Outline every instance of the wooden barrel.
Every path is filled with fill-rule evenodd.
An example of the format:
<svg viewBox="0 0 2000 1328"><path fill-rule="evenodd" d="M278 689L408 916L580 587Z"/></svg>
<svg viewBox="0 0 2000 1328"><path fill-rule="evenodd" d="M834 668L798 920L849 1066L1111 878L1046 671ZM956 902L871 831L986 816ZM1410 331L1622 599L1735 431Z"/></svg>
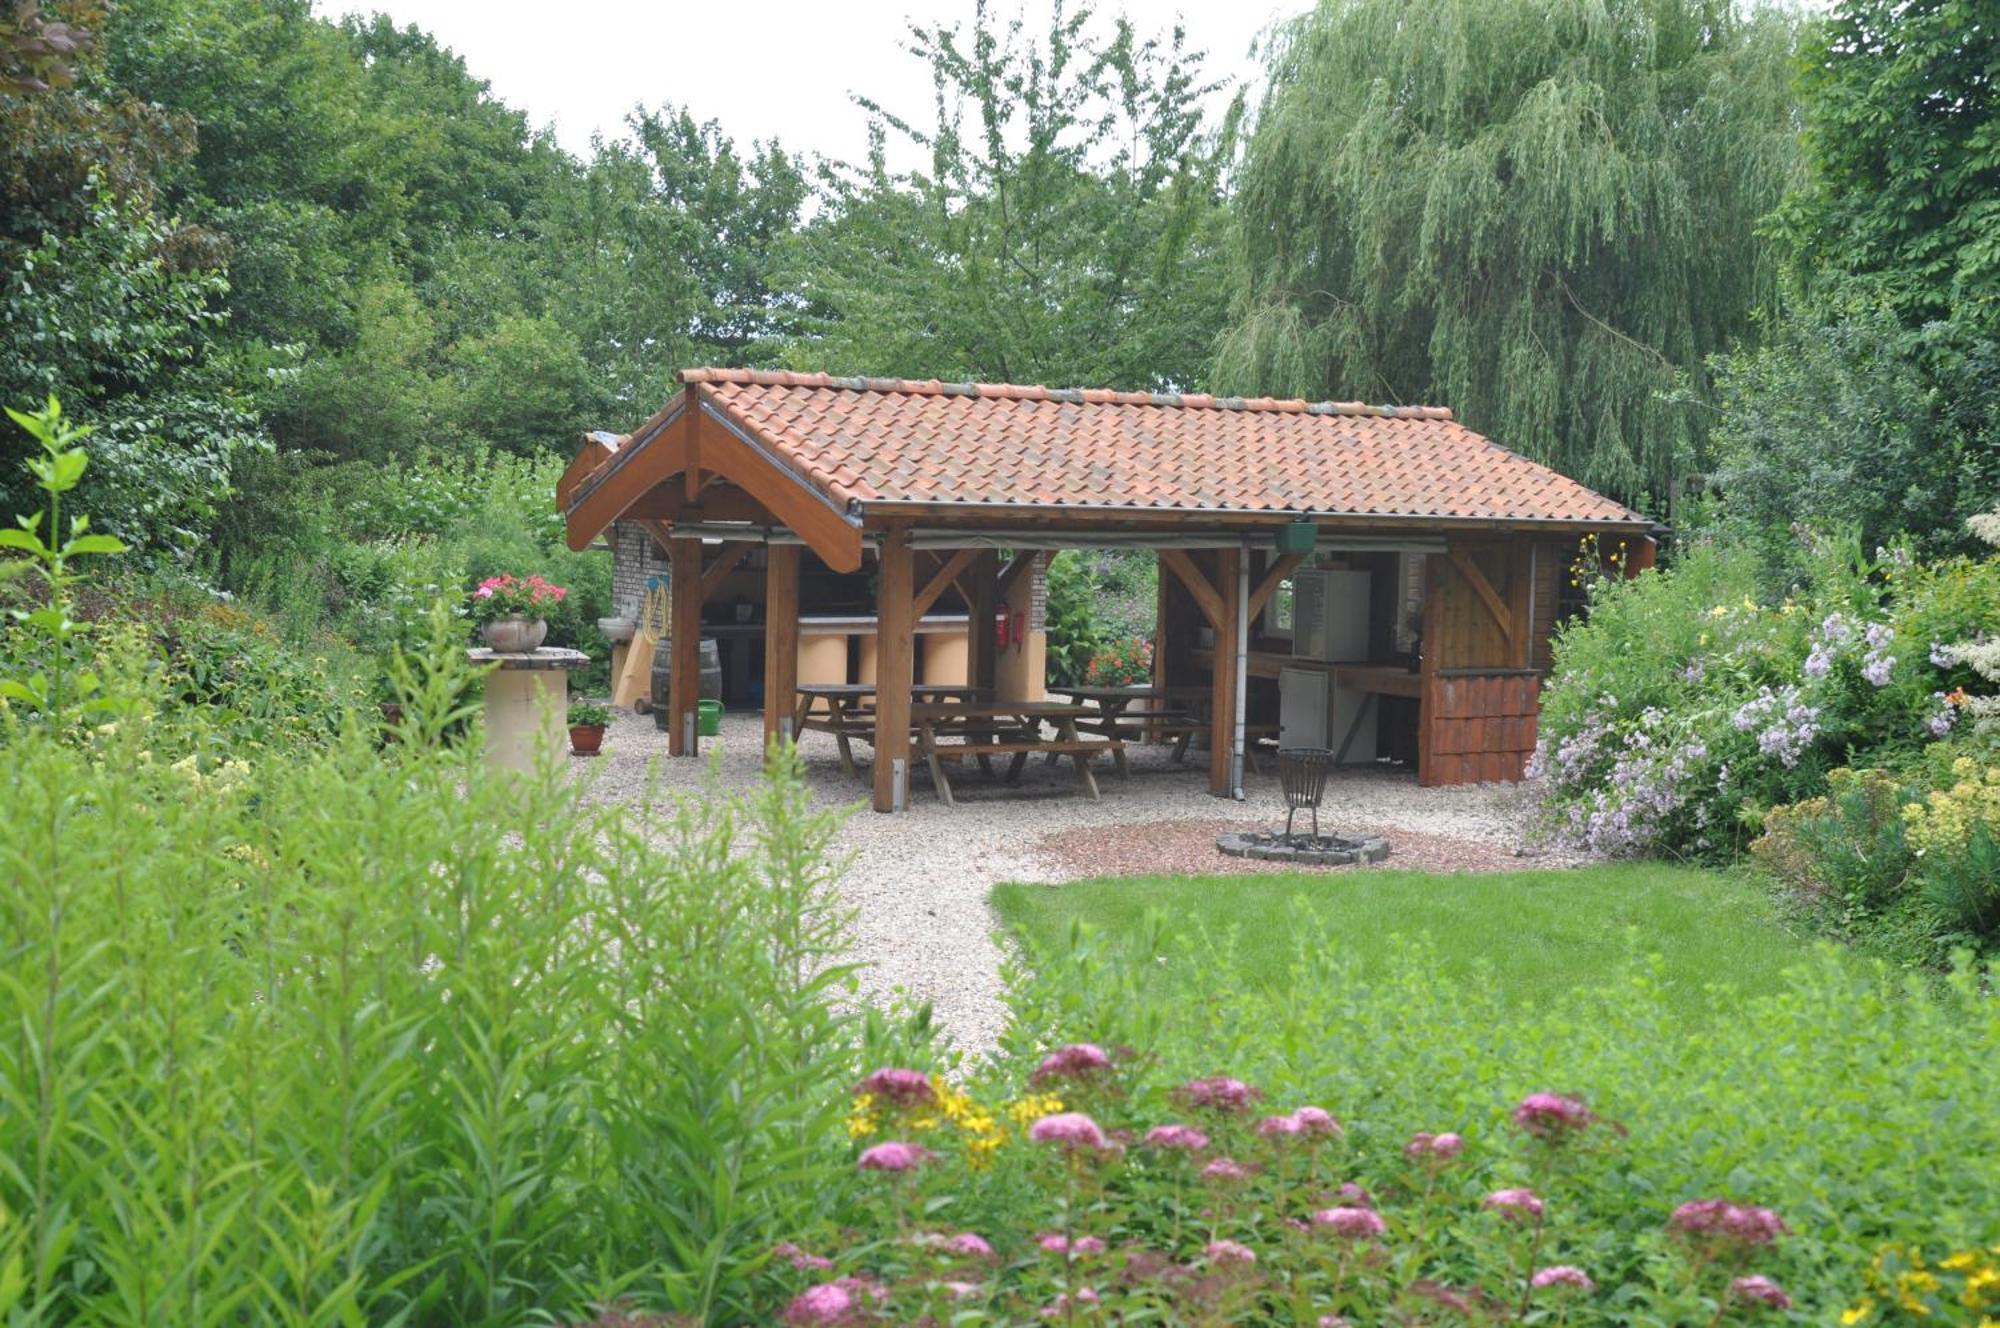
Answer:
<svg viewBox="0 0 2000 1328"><path fill-rule="evenodd" d="M663 731L668 730L671 680L671 651L668 642L662 641L655 655L651 684L652 711L658 728ZM699 644L699 696L720 701L722 688L722 675L718 642L704 637Z"/></svg>

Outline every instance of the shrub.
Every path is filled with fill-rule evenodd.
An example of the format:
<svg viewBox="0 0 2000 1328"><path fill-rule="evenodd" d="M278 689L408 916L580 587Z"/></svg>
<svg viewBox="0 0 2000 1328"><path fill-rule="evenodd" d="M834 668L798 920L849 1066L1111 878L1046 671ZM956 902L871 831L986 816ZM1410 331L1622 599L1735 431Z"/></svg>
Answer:
<svg viewBox="0 0 2000 1328"><path fill-rule="evenodd" d="M1092 656L1085 671L1084 681L1093 686L1130 686L1151 681L1153 642L1144 638L1107 642Z"/></svg>
<svg viewBox="0 0 2000 1328"><path fill-rule="evenodd" d="M783 1247L793 1323L1102 1318L1185 1324L1523 1320L1593 1324L1827 1321L1861 1305L1899 1271L1872 1257L1884 1246L1978 1252L1998 1239L1985 1160L2000 1143L2000 1114L1984 1091L1985 1066L2000 1047L2000 1011L1963 969L1936 1003L1825 951L1791 974L1781 994L1747 1001L1717 990L1711 1019L1693 1036L1663 999L1668 976L1636 957L1626 976L1600 990L1555 991L1539 1010L1504 1009L1481 984L1440 980L1422 944L1370 977L1348 962L1308 915L1286 920L1297 942L1289 980L1278 989L1241 989L1224 935L1159 946L1157 920L1142 937L1110 942L1084 929L1012 970L1014 1020L991 1074L963 1086L894 1070L862 1082L855 1106L855 1166L880 1196L858 1232L800 1231ZM2000 1305L2000 1284L1980 1284L1981 1305Z"/></svg>
<svg viewBox="0 0 2000 1328"><path fill-rule="evenodd" d="M1757 599L1757 562L1747 552L1697 545L1672 569L1592 585L1589 618L1566 626L1555 642L1556 670L1544 694L1537 754L1529 770L1542 778L1547 827L1556 838L1607 853L1673 852L1713 858L1733 856L1757 833L1769 808L1821 795L1828 771L1843 765L1904 768L1957 726L1956 686L1970 675L1942 645L2000 624L2000 565L1959 560L1923 567L1890 550L1868 560L1852 544L1815 543L1812 577L1775 605Z"/></svg>

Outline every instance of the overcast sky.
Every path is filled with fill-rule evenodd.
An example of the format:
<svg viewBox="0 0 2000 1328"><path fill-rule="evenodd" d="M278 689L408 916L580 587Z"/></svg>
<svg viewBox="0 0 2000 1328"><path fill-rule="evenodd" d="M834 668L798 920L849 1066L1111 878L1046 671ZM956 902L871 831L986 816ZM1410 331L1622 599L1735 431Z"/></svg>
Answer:
<svg viewBox="0 0 2000 1328"><path fill-rule="evenodd" d="M973 0L739 0L734 4L629 0L315 0L322 14L384 11L400 24L417 24L464 58L500 99L525 111L536 125L552 125L565 147L585 153L593 134L618 137L625 115L636 104L685 103L699 119L717 119L737 141L777 137L789 151L857 160L865 153L866 116L849 98L857 89L927 125L930 89L927 66L901 48L908 21L969 21ZM1253 81L1258 67L1248 54L1255 38L1272 20L1310 9L1310 0L1130 0L1099 5L1102 14L1127 13L1142 30L1165 29L1180 15L1192 45L1208 51L1210 76ZM1045 28L1049 0L994 0L994 14L1026 13L1030 33Z"/></svg>

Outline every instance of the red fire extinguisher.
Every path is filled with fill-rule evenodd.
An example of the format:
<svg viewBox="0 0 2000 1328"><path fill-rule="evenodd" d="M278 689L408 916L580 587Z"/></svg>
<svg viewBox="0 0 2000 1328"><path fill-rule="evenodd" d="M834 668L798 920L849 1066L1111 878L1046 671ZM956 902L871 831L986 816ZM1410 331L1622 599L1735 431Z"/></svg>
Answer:
<svg viewBox="0 0 2000 1328"><path fill-rule="evenodd" d="M1003 651L1008 647L1010 636L1010 609L1005 603L996 607L995 616L995 649Z"/></svg>

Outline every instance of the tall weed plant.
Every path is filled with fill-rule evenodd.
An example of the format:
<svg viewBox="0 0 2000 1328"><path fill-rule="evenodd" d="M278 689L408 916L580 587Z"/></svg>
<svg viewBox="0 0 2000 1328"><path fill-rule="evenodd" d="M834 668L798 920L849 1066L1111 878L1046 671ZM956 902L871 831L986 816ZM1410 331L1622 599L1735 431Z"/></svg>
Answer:
<svg viewBox="0 0 2000 1328"><path fill-rule="evenodd" d="M10 794L0 848L0 1317L14 1324L512 1324L580 1317L613 1303L722 1324L750 1318L777 1235L842 1217L855 1190L842 1156L840 1123L864 1042L903 1036L855 1013L842 914L830 894L832 820L809 811L789 755L755 792L603 804L554 763L523 777L487 769L473 719L478 684L448 614L436 613L424 651L398 654L390 670L403 713L390 743L351 716L332 734L252 754L214 743L212 710L159 693L116 639L42 653L36 671L0 677L0 753ZM53 594L14 629L76 646L66 556L115 551L74 525L67 544L35 540ZM88 459L74 438L52 435L50 473L73 488Z"/></svg>

